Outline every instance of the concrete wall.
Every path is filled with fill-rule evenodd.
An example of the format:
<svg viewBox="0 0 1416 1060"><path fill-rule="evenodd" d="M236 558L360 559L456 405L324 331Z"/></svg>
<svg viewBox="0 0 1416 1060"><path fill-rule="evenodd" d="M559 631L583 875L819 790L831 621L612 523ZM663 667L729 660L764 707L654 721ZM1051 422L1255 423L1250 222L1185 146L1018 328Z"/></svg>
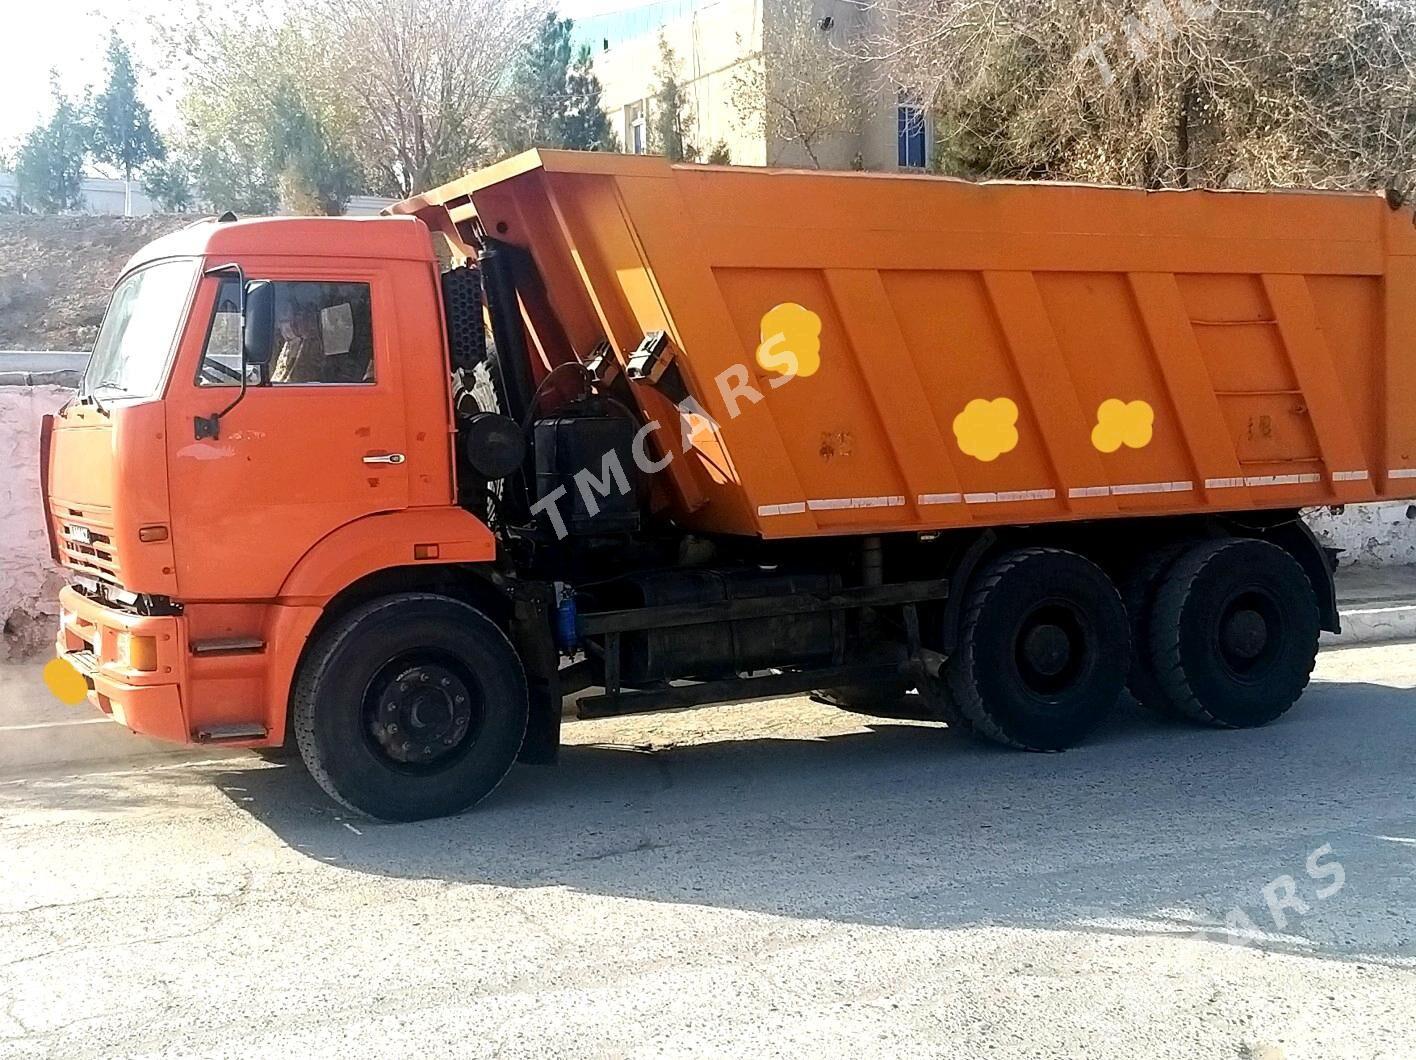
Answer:
<svg viewBox="0 0 1416 1060"><path fill-rule="evenodd" d="M54 385L20 386L0 385L0 628L0 662L52 646L57 624L57 594L64 580L50 559L38 481L39 458L38 449L39 428L42 415L56 411L70 395L70 390Z"/></svg>
<svg viewBox="0 0 1416 1060"><path fill-rule="evenodd" d="M1345 550L1339 561L1344 565L1379 567L1398 565L1416 565L1416 504L1405 502L1385 502L1366 505L1349 506L1340 515L1333 509L1314 509L1305 513L1308 523L1325 544Z"/></svg>

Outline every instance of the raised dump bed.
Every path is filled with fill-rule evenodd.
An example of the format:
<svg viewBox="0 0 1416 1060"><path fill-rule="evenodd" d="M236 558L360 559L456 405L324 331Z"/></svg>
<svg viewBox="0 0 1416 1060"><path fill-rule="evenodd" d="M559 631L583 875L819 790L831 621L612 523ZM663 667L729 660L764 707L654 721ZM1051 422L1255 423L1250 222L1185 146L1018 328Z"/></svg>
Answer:
<svg viewBox="0 0 1416 1060"><path fill-rule="evenodd" d="M1333 505L1416 493L1416 238L1411 212L1376 194L1293 192L1155 192L1091 186L966 182L929 176L790 172L672 164L660 158L539 151L521 155L402 207L429 218L442 203L454 221L531 252L544 297L522 299L544 365L589 355L605 339L625 358L650 332L666 331L687 388L715 423L699 431L696 451L674 467L676 518L686 527L775 537L1003 524L1126 515ZM663 419L667 402L635 385L645 410Z"/></svg>

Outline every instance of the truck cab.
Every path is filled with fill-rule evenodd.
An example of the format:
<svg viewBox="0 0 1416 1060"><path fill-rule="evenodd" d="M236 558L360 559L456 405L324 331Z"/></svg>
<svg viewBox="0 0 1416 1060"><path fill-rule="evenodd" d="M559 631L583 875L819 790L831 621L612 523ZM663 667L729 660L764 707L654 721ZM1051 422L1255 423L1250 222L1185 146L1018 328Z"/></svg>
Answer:
<svg viewBox="0 0 1416 1060"><path fill-rule="evenodd" d="M59 649L89 675L98 706L137 731L175 741L264 747L285 738L284 703L300 645L332 595L371 571L416 564L427 554L445 561L488 561L496 551L486 525L454 503L451 402L435 260L426 227L415 219L276 219L201 222L145 247L119 279L82 386L49 427L46 490L55 554L74 576L64 593ZM257 277L271 310L263 364L242 357L242 301Z"/></svg>

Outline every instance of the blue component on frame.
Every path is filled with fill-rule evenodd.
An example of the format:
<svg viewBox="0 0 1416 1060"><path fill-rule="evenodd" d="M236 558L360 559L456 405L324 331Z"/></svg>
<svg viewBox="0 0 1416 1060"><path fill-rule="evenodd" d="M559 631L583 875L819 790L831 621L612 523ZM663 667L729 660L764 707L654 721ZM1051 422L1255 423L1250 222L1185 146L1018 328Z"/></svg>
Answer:
<svg viewBox="0 0 1416 1060"><path fill-rule="evenodd" d="M579 643L577 607L575 597L568 594L559 603L556 608L555 637L558 647L563 651L569 652L574 650Z"/></svg>

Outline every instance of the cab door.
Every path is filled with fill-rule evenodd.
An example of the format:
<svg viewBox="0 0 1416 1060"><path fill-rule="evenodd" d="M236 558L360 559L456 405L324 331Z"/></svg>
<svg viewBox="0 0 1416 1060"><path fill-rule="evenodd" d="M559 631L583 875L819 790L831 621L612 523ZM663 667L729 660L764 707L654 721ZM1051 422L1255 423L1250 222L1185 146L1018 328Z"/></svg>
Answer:
<svg viewBox="0 0 1416 1060"><path fill-rule="evenodd" d="M168 470L178 590L182 599L271 599L300 558L328 533L363 516L407 508L410 499L406 417L395 349L390 348L395 309L390 277L379 269L291 272L247 266L246 280L265 279L274 284L276 331L274 354L268 366L248 368L246 395L222 417L217 438L198 438L194 420L226 409L240 393L240 325L236 277L231 274L205 276L167 397Z"/></svg>

